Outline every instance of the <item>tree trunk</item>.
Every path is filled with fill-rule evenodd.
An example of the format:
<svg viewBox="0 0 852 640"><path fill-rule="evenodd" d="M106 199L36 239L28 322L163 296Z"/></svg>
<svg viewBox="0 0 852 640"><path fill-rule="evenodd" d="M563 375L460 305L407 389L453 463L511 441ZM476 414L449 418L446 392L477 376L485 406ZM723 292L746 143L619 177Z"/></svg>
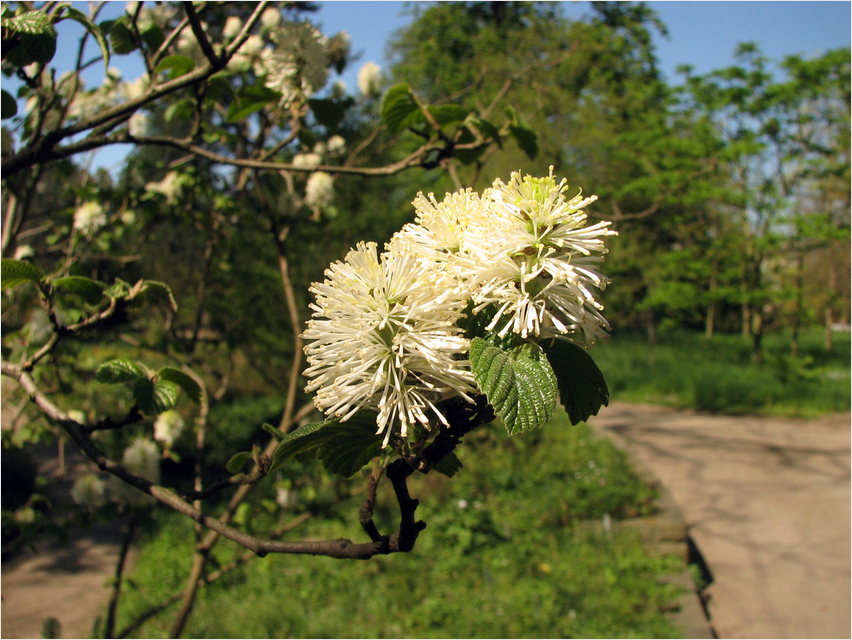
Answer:
<svg viewBox="0 0 852 640"><path fill-rule="evenodd" d="M804 268L804 255L799 251L796 264L795 287L796 292L792 327L791 350L791 356L796 357L798 352L804 291L804 280L803 276Z"/></svg>

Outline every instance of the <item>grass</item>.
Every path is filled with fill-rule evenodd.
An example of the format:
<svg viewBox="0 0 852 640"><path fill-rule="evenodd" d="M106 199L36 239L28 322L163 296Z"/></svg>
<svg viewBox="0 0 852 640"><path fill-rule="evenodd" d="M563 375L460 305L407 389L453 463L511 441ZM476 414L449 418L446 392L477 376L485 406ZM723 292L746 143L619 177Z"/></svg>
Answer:
<svg viewBox="0 0 852 640"><path fill-rule="evenodd" d="M789 356L789 337L783 334L771 334L765 337L764 360L760 365L752 361L750 340L738 335L718 335L710 339L696 333L674 332L660 335L654 348L641 338L615 335L608 343L593 349L591 353L604 373L614 399L619 400L664 404L720 413L755 413L813 417L827 413L850 410L850 334L835 334L832 350L826 350L822 344L823 334L816 330L805 333L800 340L799 357Z"/></svg>
<svg viewBox="0 0 852 640"><path fill-rule="evenodd" d="M591 533L576 523L609 514L616 519L653 511L653 492L639 481L623 453L584 424L572 428L563 414L539 431L510 438L493 426L471 434L459 453L465 467L452 480L431 474L410 483L412 495L422 500L417 515L428 523L413 552L359 562L295 556L272 556L257 560L201 591L185 636L197 637L677 637L665 615L678 594L675 588L660 583L660 577L680 566L676 559L648 557L640 541L629 534ZM121 606L119 629L145 609L182 588L189 567L194 540L191 521L168 514L140 545L140 558ZM356 521L360 498L348 501L342 509L323 506L322 491L299 506L315 515L292 536L365 538ZM143 638L165 635L176 608L172 607L139 630ZM386 532L398 516L386 489L379 497L377 518ZM283 515L258 506L247 518L261 532ZM243 551L225 541L216 548L216 563L224 563Z"/></svg>

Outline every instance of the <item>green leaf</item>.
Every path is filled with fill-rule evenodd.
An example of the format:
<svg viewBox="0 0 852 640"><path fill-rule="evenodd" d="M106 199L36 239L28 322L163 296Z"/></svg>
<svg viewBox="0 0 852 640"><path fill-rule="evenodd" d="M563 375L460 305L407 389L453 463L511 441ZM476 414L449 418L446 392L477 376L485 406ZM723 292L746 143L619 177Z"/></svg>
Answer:
<svg viewBox="0 0 852 640"><path fill-rule="evenodd" d="M96 378L99 382L106 383L117 383L134 382L138 380L147 380L147 370L137 363L124 359L114 359L103 364L96 370Z"/></svg>
<svg viewBox="0 0 852 640"><path fill-rule="evenodd" d="M253 452L240 452L236 454L227 462L226 467L228 471L233 474L239 473L246 463L254 460L254 456Z"/></svg>
<svg viewBox="0 0 852 640"><path fill-rule="evenodd" d="M137 46L130 28L130 17L125 15L113 22L109 29L109 39L114 53L121 55L128 54L136 50Z"/></svg>
<svg viewBox="0 0 852 640"><path fill-rule="evenodd" d="M348 477L354 474L381 451L381 437L376 434L376 413L362 412L342 423L337 420L329 420L304 426L286 435L274 453L270 473L278 469L289 460L298 455L315 451L317 457L329 471Z"/></svg>
<svg viewBox="0 0 852 640"><path fill-rule="evenodd" d="M494 139L501 148L503 147L499 130L493 123L481 118L473 118L470 124L478 128L483 137Z"/></svg>
<svg viewBox="0 0 852 640"><path fill-rule="evenodd" d="M55 279L53 283L55 288L80 295L85 301L91 304L96 304L103 298L106 287L105 284L89 278L81 276L69 276Z"/></svg>
<svg viewBox="0 0 852 640"><path fill-rule="evenodd" d="M226 123L235 123L240 121L255 112L258 111L268 104L280 100L281 94L260 84L243 86L237 91L235 100L230 105L226 118Z"/></svg>
<svg viewBox="0 0 852 640"><path fill-rule="evenodd" d="M163 367L157 373L158 379L173 383L180 387L194 403L199 404L202 396L202 390L198 383L190 376L184 372L178 369L170 367Z"/></svg>
<svg viewBox="0 0 852 640"><path fill-rule="evenodd" d="M177 385L169 381L161 380L153 382L147 378L135 380L133 391L133 396L141 412L150 415L157 415L176 406L179 390Z"/></svg>
<svg viewBox="0 0 852 640"><path fill-rule="evenodd" d="M463 122L469 114L469 110L462 106L453 104L449 104L438 106L428 106L429 111L435 120L440 125L444 125L459 122Z"/></svg>
<svg viewBox="0 0 852 640"><path fill-rule="evenodd" d="M125 297L130 292L130 284L118 278L117 277L115 283L104 290L103 295L109 298L116 298L114 299Z"/></svg>
<svg viewBox="0 0 852 640"><path fill-rule="evenodd" d="M35 62L46 64L51 61L55 53L57 33L48 16L41 11L35 10L13 16L2 17L3 37L3 60L15 66L22 67Z"/></svg>
<svg viewBox="0 0 852 640"><path fill-rule="evenodd" d="M4 90L0 90L2 97L2 103L0 103L0 119L5 119L13 117L17 114L17 103L13 96Z"/></svg>
<svg viewBox="0 0 852 640"><path fill-rule="evenodd" d="M263 429L275 437L279 442L283 440L286 436L284 432L277 428L265 422L262 426Z"/></svg>
<svg viewBox="0 0 852 640"><path fill-rule="evenodd" d="M473 149L459 149L457 148L453 150L453 156L465 165L469 165L480 159L488 147L483 145Z"/></svg>
<svg viewBox="0 0 852 640"><path fill-rule="evenodd" d="M557 381L547 360L539 347L529 344L507 351L481 338L474 338L471 343L470 357L472 370L477 383L497 415L501 417L510 435L542 426L552 415L556 405Z"/></svg>
<svg viewBox="0 0 852 640"><path fill-rule="evenodd" d="M405 82L389 88L382 99L381 110L381 119L392 133L397 133L414 123L418 115L422 118L419 106L413 96L409 86Z"/></svg>
<svg viewBox="0 0 852 640"><path fill-rule="evenodd" d="M169 75L169 79L174 79L190 72L195 68L195 60L189 56L179 55L170 55L163 59L158 65L155 70L155 74L170 71Z"/></svg>
<svg viewBox="0 0 852 640"><path fill-rule="evenodd" d="M436 465L431 469L448 477L453 477L463 466L456 454L452 452L446 456Z"/></svg>
<svg viewBox="0 0 852 640"><path fill-rule="evenodd" d="M5 289L13 288L29 281L39 282L44 276L42 271L30 263L25 261L5 258L0 263L0 280L2 280L2 288Z"/></svg>
<svg viewBox="0 0 852 640"><path fill-rule="evenodd" d="M148 48L153 51L157 51L166 38L163 30L159 25L152 23L142 31L140 28L140 35Z"/></svg>
<svg viewBox="0 0 852 640"><path fill-rule="evenodd" d="M316 121L330 131L336 130L345 116L346 111L353 101L337 101L329 99L309 99L308 104L315 117Z"/></svg>
<svg viewBox="0 0 852 640"><path fill-rule="evenodd" d="M556 339L550 344L543 344L542 348L546 355L556 376L560 395L560 399L568 414L572 425L586 420L591 416L596 415L602 406L607 406L609 402L609 391L601 371L585 349L564 339Z"/></svg>
<svg viewBox="0 0 852 640"><path fill-rule="evenodd" d="M535 159L539 149L537 141L537 137L533 130L525 125L519 124L514 124L509 126L510 133L514 138L520 149L531 159Z"/></svg>
<svg viewBox="0 0 852 640"><path fill-rule="evenodd" d="M177 311L178 307L171 288L163 282L150 280L145 280L142 285L141 292L147 295L148 294L167 300L173 311Z"/></svg>
<svg viewBox="0 0 852 640"><path fill-rule="evenodd" d="M73 20L84 26L84 27L96 40L101 50L105 67L105 69L108 69L110 57L109 47L102 31L85 13L69 5L66 8L67 16L63 16Z"/></svg>

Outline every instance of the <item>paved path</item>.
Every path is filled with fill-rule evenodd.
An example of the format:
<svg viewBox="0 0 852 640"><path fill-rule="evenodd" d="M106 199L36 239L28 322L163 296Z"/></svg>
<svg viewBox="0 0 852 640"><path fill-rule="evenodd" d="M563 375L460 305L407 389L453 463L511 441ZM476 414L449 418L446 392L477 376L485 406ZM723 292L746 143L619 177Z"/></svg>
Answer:
<svg viewBox="0 0 852 640"><path fill-rule="evenodd" d="M720 638L850 638L850 613L850 415L832 415L815 421L766 417L737 417L704 415L651 406L614 403L589 422L627 442L630 451L650 467L669 490L684 513L692 537L715 578L707 591L713 626Z"/></svg>

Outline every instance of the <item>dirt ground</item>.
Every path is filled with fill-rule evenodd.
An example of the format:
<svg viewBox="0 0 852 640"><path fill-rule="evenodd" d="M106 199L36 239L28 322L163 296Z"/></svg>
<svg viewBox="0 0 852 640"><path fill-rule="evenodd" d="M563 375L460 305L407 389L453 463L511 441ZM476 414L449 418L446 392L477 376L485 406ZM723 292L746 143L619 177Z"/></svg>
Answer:
<svg viewBox="0 0 852 640"><path fill-rule="evenodd" d="M615 403L591 421L594 426L627 443L633 454L640 457L670 490L685 515L692 535L715 578L708 589L713 626L721 638L850 637L850 418L848 413L811 421L758 417L710 416L650 406ZM115 570L123 530L122 524L101 526L81 536L67 546L45 543L39 546L39 554L24 553L2 564L2 638L40 638L44 620L52 616L60 622L62 638L89 637L95 620L103 615L109 596L108 583Z"/></svg>

